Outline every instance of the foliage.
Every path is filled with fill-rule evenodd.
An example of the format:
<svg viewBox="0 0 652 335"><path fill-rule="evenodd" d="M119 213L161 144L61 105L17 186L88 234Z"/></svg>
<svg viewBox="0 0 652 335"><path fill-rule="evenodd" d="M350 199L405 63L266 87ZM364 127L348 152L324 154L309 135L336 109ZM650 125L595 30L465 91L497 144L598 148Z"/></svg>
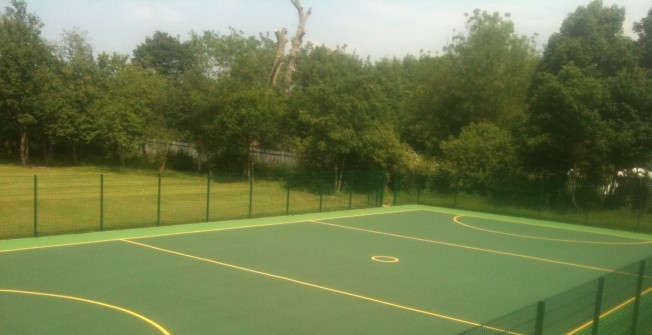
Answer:
<svg viewBox="0 0 652 335"><path fill-rule="evenodd" d="M421 88L415 97L417 105L408 121L414 137L410 142L415 143L432 154L437 154L439 149L439 141L458 134L463 127L471 122L487 121L505 125L511 129L517 128L525 117L527 91L538 59L531 38L517 35L509 15L491 14L476 9L466 22L467 34L459 34L445 50L445 55L436 59L426 57L420 60L427 63L429 78L424 78L427 86Z"/></svg>
<svg viewBox="0 0 652 335"><path fill-rule="evenodd" d="M520 163L516 143L509 132L493 124L485 122L479 122L465 126L457 138L450 139L441 143L443 156L446 162L442 168L452 175L463 190L484 192L504 187L520 168Z"/></svg>
<svg viewBox="0 0 652 335"><path fill-rule="evenodd" d="M269 86L269 73L276 54L276 43L266 35L248 36L233 28L225 32L191 32L187 41L158 30L137 46L131 56L112 53L94 54L86 33L79 29L66 31L56 46L40 37L41 21L27 10L25 1L13 0L0 17L0 157L27 163L31 156L42 157L44 163L128 162L130 157L165 170L172 141L186 142L198 151L197 162L173 162L178 166L251 174L254 167L252 150L283 150L295 155L303 168L330 171L335 189L341 188L346 170L373 169L389 174L436 170L442 186L455 175L467 190L482 193L518 183L529 171L580 171L584 176L607 177L627 168L648 167L652 160L652 80L650 54L651 12L633 27L639 38L634 41L623 33L624 9L617 6L605 7L600 0L593 1L572 11L541 52L536 49L532 37L519 35L510 15L476 10L466 16L465 30L455 35L441 55L425 53L400 59L365 60L342 45L334 49L308 44L300 50L292 85Z"/></svg>
<svg viewBox="0 0 652 335"><path fill-rule="evenodd" d="M51 89L50 85L53 75L51 67L53 60L51 47L39 36L43 25L37 15L28 12L26 3L21 0L11 0L11 7L7 7L0 20L0 107L2 111L2 122L8 126L7 131L14 135L20 135L20 148L21 164L26 165L29 160L29 142L30 134L35 132L41 118L40 113L45 107L47 95Z"/></svg>
<svg viewBox="0 0 652 335"><path fill-rule="evenodd" d="M617 6L604 7L602 1L594 0L585 7L580 7L568 16L560 28L560 32L552 35L544 52L541 64L531 92L531 105L526 134L531 150L529 157L530 166L546 169L579 169L592 176L615 174L620 169L648 165L652 156L650 148L650 101L649 74L639 67L634 42L623 35L624 9ZM644 30L641 22L639 32Z"/></svg>

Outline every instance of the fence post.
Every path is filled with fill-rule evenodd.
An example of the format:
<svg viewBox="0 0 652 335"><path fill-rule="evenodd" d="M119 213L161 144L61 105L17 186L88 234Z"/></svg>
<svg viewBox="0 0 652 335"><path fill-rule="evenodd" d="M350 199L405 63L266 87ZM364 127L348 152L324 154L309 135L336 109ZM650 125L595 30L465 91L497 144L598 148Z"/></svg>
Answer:
<svg viewBox="0 0 652 335"><path fill-rule="evenodd" d="M103 174L100 174L100 231L104 231L104 178Z"/></svg>
<svg viewBox="0 0 652 335"><path fill-rule="evenodd" d="M397 205L398 183L399 185L400 174L397 172L396 172L393 177L393 195L392 206L396 206Z"/></svg>
<svg viewBox="0 0 652 335"><path fill-rule="evenodd" d="M645 271L646 261L644 260L640 262L639 269L638 279L635 298L633 309L633 317L632 324L631 335L636 335L637 330L638 316L640 312L640 308L641 298L643 288L643 284L645 276Z"/></svg>
<svg viewBox="0 0 652 335"><path fill-rule="evenodd" d="M289 215L290 205L290 198L291 180L292 175L293 174L289 173L287 175L287 184L286 203L286 215Z"/></svg>
<svg viewBox="0 0 652 335"><path fill-rule="evenodd" d="M353 209L352 208L352 201L354 185L353 183L354 181L354 177L352 172L349 172L349 210Z"/></svg>
<svg viewBox="0 0 652 335"><path fill-rule="evenodd" d="M601 276L598 280L598 284L596 296L595 308L592 329L592 335L597 335L599 332L599 325L601 313L603 296L605 278Z"/></svg>
<svg viewBox="0 0 652 335"><path fill-rule="evenodd" d="M157 201L157 226L160 226L161 200L161 173L158 173L158 182Z"/></svg>
<svg viewBox="0 0 652 335"><path fill-rule="evenodd" d="M207 174L207 188L206 207L206 220L204 221L209 222L210 220L210 204L211 184L211 174L210 169Z"/></svg>
<svg viewBox="0 0 652 335"><path fill-rule="evenodd" d="M537 308L536 322L535 326L534 335L543 335L544 322L545 312L545 302L542 301L538 303Z"/></svg>
<svg viewBox="0 0 652 335"><path fill-rule="evenodd" d="M249 196L249 200L248 217L250 218L252 217L253 205L253 183L254 177L253 173L251 173L249 179L250 183Z"/></svg>
<svg viewBox="0 0 652 335"><path fill-rule="evenodd" d="M38 196L37 179L37 175L34 175L34 188L33 186L34 194L34 210L33 225L34 225L33 229L34 237L38 237Z"/></svg>
<svg viewBox="0 0 652 335"><path fill-rule="evenodd" d="M418 175L415 176L416 180L417 191L417 195L416 202L418 206L420 203L421 188L423 184L423 180L422 176Z"/></svg>
<svg viewBox="0 0 652 335"><path fill-rule="evenodd" d="M325 172L323 172L318 174L320 198L319 203L319 213L321 213L323 208L323 196L324 190Z"/></svg>
<svg viewBox="0 0 652 335"><path fill-rule="evenodd" d="M377 187L380 189L380 196L379 207L383 208L384 198L384 193L386 181L385 179L385 175L381 172L379 172L379 178Z"/></svg>

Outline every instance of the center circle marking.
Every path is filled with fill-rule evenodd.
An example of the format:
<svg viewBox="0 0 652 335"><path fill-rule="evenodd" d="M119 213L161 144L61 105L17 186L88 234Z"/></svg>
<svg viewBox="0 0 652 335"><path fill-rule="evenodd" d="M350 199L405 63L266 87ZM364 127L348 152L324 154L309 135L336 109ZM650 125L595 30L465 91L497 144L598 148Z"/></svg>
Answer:
<svg viewBox="0 0 652 335"><path fill-rule="evenodd" d="M399 262L399 259L395 257L387 256L372 256L371 259L378 262L387 263L395 263Z"/></svg>

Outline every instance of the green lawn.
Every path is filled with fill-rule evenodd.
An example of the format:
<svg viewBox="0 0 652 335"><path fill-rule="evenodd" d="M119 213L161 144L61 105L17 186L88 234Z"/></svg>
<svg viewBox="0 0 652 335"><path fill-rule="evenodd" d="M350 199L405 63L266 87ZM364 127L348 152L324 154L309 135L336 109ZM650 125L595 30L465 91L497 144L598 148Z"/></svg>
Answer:
<svg viewBox="0 0 652 335"><path fill-rule="evenodd" d="M223 220L249 217L251 200L251 216L256 217L315 212L370 207L367 194L343 192L322 195L301 189L292 189L289 195L289 207L286 183L282 181L256 179L252 185L240 175L234 176L220 175L214 176L209 184L207 176L169 172L161 175L159 196L159 174L151 171L129 170L120 171L97 167L48 168L25 168L9 165L0 165L0 239L34 236L34 223L36 218L38 235L46 235L139 227Z"/></svg>

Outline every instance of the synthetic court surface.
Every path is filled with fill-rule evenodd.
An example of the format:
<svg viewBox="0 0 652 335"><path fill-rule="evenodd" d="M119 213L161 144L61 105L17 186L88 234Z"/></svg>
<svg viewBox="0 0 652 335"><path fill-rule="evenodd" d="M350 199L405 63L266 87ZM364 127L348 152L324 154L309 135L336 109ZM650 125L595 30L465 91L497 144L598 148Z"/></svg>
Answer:
<svg viewBox="0 0 652 335"><path fill-rule="evenodd" d="M182 335L219 334L455 334L603 275L609 272L652 255L652 236L422 206L402 206L389 208L108 232L18 240L0 241L0 334L169 334Z"/></svg>

